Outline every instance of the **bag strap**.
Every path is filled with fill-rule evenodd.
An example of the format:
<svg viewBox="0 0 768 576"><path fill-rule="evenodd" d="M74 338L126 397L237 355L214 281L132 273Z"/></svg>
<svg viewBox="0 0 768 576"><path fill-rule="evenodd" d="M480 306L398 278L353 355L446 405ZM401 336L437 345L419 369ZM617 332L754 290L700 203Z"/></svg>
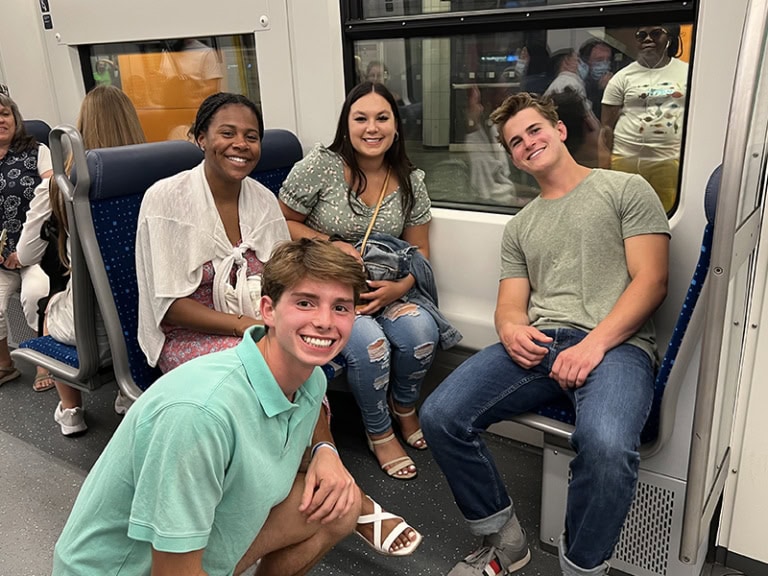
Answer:
<svg viewBox="0 0 768 576"><path fill-rule="evenodd" d="M373 214L362 241L360 251L361 256L364 255L365 248L379 211L388 186L390 175L391 167L388 167L384 183L382 188Z"/></svg>

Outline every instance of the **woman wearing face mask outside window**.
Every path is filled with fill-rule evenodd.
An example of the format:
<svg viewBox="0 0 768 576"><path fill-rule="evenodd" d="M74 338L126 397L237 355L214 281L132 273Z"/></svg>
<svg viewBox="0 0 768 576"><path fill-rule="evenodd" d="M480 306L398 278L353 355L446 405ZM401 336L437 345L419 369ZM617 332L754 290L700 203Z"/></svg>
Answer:
<svg viewBox="0 0 768 576"><path fill-rule="evenodd" d="M603 95L601 120L605 145L611 151L610 168L640 174L654 187L666 211L670 211L675 204L679 173L679 159L687 88L688 64L675 57L681 54L680 25L640 26L635 33L638 49L637 60L620 71L610 80Z"/></svg>

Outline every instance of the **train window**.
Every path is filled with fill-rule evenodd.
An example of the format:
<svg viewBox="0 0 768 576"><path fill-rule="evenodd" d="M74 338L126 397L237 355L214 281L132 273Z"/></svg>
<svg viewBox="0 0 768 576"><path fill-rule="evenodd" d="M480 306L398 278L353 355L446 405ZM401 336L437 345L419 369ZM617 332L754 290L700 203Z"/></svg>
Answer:
<svg viewBox="0 0 768 576"><path fill-rule="evenodd" d="M473 12L499 10L515 8L529 8L582 3L584 0L425 0L363 0L362 10L364 18L375 18L391 16L398 16L428 14L450 12ZM593 0L592 4L606 3L610 0Z"/></svg>
<svg viewBox="0 0 768 576"><path fill-rule="evenodd" d="M539 193L533 178L515 168L497 140L497 134L488 117L507 95L521 91L551 95L568 130L567 146L576 160L587 166L616 169L643 175L657 192L670 215L678 201L680 162L688 86L692 22L679 20L640 26L531 29L397 38L377 38L374 31L366 35L358 32L351 43L355 69L350 78L384 82L398 100L409 157L427 173L427 186L434 205L505 212L519 209Z"/></svg>
<svg viewBox="0 0 768 576"><path fill-rule="evenodd" d="M86 88L101 84L112 84L121 88L129 97L137 109L142 126L149 141L160 141L172 139L185 139L200 103L209 95L221 91L240 93L260 104L260 97L254 38L250 35L235 35L85 46L81 48L81 59L83 63Z"/></svg>

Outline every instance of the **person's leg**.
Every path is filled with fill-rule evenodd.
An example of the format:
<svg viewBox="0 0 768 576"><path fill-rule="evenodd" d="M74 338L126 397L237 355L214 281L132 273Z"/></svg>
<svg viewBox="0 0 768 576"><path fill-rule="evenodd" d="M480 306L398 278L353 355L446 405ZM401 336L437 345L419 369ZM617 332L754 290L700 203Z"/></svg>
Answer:
<svg viewBox="0 0 768 576"><path fill-rule="evenodd" d="M445 475L455 499L473 534L484 537L481 546L453 568L449 576L478 576L518 570L529 562L530 555L525 534L518 522L512 502L490 452L480 434L492 424L530 410L534 407L563 396L559 386L548 377L554 352L550 351L540 365L531 370L523 369L511 359L501 344L495 344L477 353L456 369L429 397L422 407L421 414L422 427L435 459ZM548 348L555 349L556 340Z"/></svg>
<svg viewBox="0 0 768 576"><path fill-rule="evenodd" d="M28 326L37 332L39 324L39 306L40 302L47 300L50 289L49 278L38 264L20 269L21 284L20 295L20 301ZM51 389L54 385L54 380L47 369L37 365L35 379L33 385L33 390L40 392Z"/></svg>
<svg viewBox="0 0 768 576"><path fill-rule="evenodd" d="M344 516L326 526L318 522L307 523L305 518L298 510L304 487L304 474L298 474L287 498L271 510L266 522L251 546L236 567L235 574L239 575L260 560L256 573L260 576L298 576L306 574L333 546L353 531L360 513L360 496L356 498L351 510Z"/></svg>
<svg viewBox="0 0 768 576"><path fill-rule="evenodd" d="M420 426L415 406L420 397L421 387L427 372L432 364L439 339L439 329L430 314L416 304L410 303L396 302L385 309L377 319L391 345L390 394L395 418L399 421L402 434L408 443L419 449L426 449L426 443L420 432Z"/></svg>
<svg viewBox="0 0 768 576"><path fill-rule="evenodd" d="M422 427L435 459L445 475L460 509L474 534L483 536L497 532L513 514L511 501L490 453L481 435L491 424L528 411L537 406L562 396L559 386L549 377L551 351L541 365L531 370L524 369L514 362L501 344L497 343L486 348L471 357L454 370L427 399L422 407L420 416Z"/></svg>
<svg viewBox="0 0 768 576"><path fill-rule="evenodd" d="M667 213L673 208L676 198L678 190L679 170L679 162L676 158L662 161L641 161L641 169L639 173L649 182L656 192L662 203L664 209Z"/></svg>
<svg viewBox="0 0 768 576"><path fill-rule="evenodd" d="M403 448L393 434L386 398L390 375L390 344L379 324L369 316L357 316L350 339L342 352L347 362L346 377L351 390L360 408L366 432L372 443L372 449L381 466L388 472L399 478L410 478L415 475L416 469L412 462L405 460L407 456Z"/></svg>
<svg viewBox="0 0 768 576"><path fill-rule="evenodd" d="M11 271L4 268L0 264L0 385L18 377L20 373L13 365L7 340L8 332L7 318L6 313L10 297L13 292L18 291L21 282L19 273L16 271Z"/></svg>
<svg viewBox="0 0 768 576"><path fill-rule="evenodd" d="M638 474L640 434L649 413L653 396L654 367L651 360L645 352L635 346L624 344L608 352L601 363L593 370L584 386L571 393L578 410L572 444L577 454L570 466L572 478L569 482L564 545L565 555L570 564L588 571L599 567L611 556L633 498Z"/></svg>
<svg viewBox="0 0 768 576"><path fill-rule="evenodd" d="M87 429L84 416L84 411L82 407L82 393L77 389L57 380L56 379L55 384L60 400L54 412L54 419L60 426L62 435L71 436L85 432ZM43 324L43 332L45 336L49 334L47 315Z"/></svg>
<svg viewBox="0 0 768 576"><path fill-rule="evenodd" d="M21 285L20 294L20 302L27 322L31 329L37 332L39 323L38 314L38 302L48 296L50 288L49 278L38 264L31 266L20 268Z"/></svg>

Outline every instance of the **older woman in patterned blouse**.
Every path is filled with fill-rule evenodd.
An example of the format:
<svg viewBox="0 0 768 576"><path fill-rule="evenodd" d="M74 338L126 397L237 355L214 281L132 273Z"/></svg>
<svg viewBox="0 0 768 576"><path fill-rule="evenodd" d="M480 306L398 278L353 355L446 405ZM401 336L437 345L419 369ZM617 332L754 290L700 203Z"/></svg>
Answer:
<svg viewBox="0 0 768 576"><path fill-rule="evenodd" d="M41 180L52 176L52 166L50 152L46 146L39 143L25 131L22 117L16 104L9 96L0 92L0 216L0 227L7 233L0 257L0 355L0 385L20 376L20 372L14 367L10 355L7 340L8 329L5 315L11 294L21 289L21 299L27 321L35 331L38 327L37 305L40 299L47 296L49 287L48 278L38 265L21 267L16 251L16 246L32 199ZM43 371L39 377L46 378L47 374Z"/></svg>

